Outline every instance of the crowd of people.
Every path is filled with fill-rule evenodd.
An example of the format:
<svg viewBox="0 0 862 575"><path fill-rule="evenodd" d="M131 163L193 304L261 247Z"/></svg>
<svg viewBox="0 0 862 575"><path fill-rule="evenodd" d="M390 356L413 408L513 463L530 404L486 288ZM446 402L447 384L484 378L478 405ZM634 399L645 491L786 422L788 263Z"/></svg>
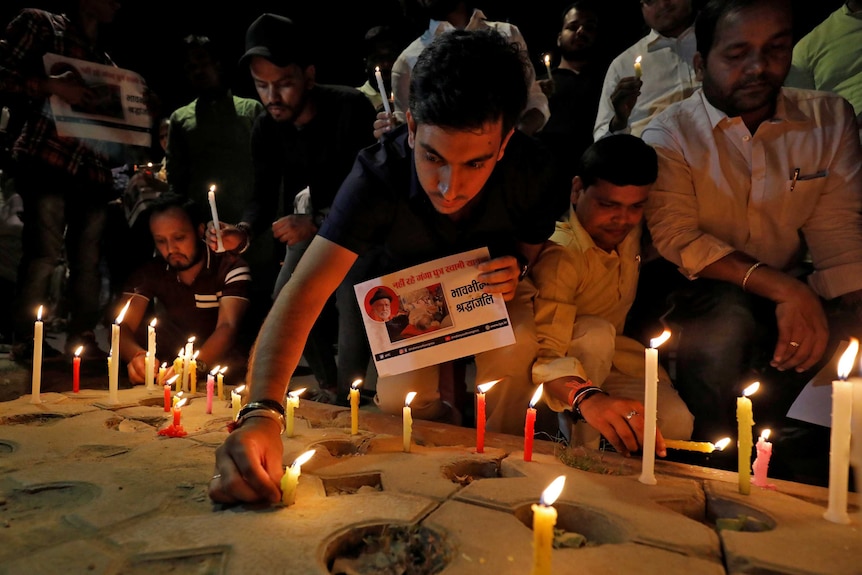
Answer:
<svg viewBox="0 0 862 575"><path fill-rule="evenodd" d="M538 385L545 386L540 429L573 443L598 447L602 440L625 455L640 450L644 439L644 347L666 328L672 335L659 367L657 454L667 456L663 438L713 440L733 433L735 397L754 379L762 382L757 425L786 431L787 440L822 441L827 434L785 417L802 388L850 338L862 335L862 1L849 0L801 39L794 36L793 6L786 0L640 0L645 36L609 59L598 49L603 36L612 34L607 11L598 0L577 0L560 13L553 61L536 67L517 23L489 19L482 8L464 0L416 0L428 27L413 39L382 23L364 34L364 85L321 84L308 25L290 14L263 13L249 24L239 57L225 59L208 36L187 35L179 53L194 100L174 110L162 110L158 93L144 98L165 157L159 164L145 164L143 151L59 133L50 100L85 108L97 94L67 70L43 70L44 53L114 66L98 39L121 6L116 0L69 0L63 14L24 8L0 37L0 95L27 102L6 162L8 179L21 199L22 247L7 338L16 360L26 362L32 352L34 311L54 289L61 294L47 312L67 331L65 354L83 344L90 354L103 355L93 332L129 301L121 352L131 384L144 383L146 365L159 366L194 333L200 363L228 365L249 384L248 402L217 456L210 497L222 502L277 500L282 466L278 424L290 379L304 358L319 385L314 400L346 405L351 383L374 368L354 284L481 246L491 254L478 268L483 291L505 301L516 343L376 380L374 401L383 412L399 413L410 390L414 417L461 424L468 409L453 398L464 384L464 361L475 362L475 381L500 381L487 397L487 429L522 434L524 411ZM373 318L401 338L451 327L442 292L428 287L411 292L409 302L382 288L369 297ZM797 480L820 481L826 466L814 472L778 455L778 473ZM145 364L144 327L157 316L160 358ZM232 65L253 84L257 98L235 96L227 78ZM59 262L67 273L59 288L55 284Z"/></svg>

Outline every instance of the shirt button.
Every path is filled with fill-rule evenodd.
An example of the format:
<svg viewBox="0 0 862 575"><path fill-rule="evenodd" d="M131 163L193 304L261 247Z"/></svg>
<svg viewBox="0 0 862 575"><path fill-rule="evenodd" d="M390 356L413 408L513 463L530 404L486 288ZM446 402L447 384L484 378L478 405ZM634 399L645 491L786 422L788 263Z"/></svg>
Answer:
<svg viewBox="0 0 862 575"><path fill-rule="evenodd" d="M746 135L741 139L746 142L750 140L751 139L750 135Z"/></svg>

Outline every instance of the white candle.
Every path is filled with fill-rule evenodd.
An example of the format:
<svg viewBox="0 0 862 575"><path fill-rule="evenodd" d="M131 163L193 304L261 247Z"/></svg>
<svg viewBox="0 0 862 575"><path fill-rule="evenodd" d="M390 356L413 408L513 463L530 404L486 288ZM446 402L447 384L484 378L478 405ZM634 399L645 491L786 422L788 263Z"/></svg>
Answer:
<svg viewBox="0 0 862 575"><path fill-rule="evenodd" d="M560 494L564 486L566 475L560 475L542 492L539 505L533 504L531 508L533 512L533 561L530 575L552 575L552 552L554 536L554 528L558 514L552 506Z"/></svg>
<svg viewBox="0 0 862 575"><path fill-rule="evenodd" d="M375 67L375 75L378 87L382 100L383 105L386 113L391 115L391 109L389 103L389 101L379 66Z"/></svg>
<svg viewBox="0 0 862 575"><path fill-rule="evenodd" d="M848 379L852 384L853 392L852 390L853 401L851 422L851 443L850 462L853 467L857 493L862 493L862 378L857 377L853 377Z"/></svg>
<svg viewBox="0 0 862 575"><path fill-rule="evenodd" d="M216 251L220 253L225 251L223 243L216 203L215 198L216 185L212 184L208 192L208 198L217 241L217 249Z"/></svg>
<svg viewBox="0 0 862 575"><path fill-rule="evenodd" d="M292 391L287 394L285 402L286 413L285 418L285 434L288 437L293 437L294 433L294 425L295 411L299 406L299 397L307 388L302 388L297 390Z"/></svg>
<svg viewBox="0 0 862 575"><path fill-rule="evenodd" d="M642 56L639 55L635 60L634 65L634 69L635 77L637 78L641 78L642 76L642 68L641 66Z"/></svg>
<svg viewBox="0 0 862 575"><path fill-rule="evenodd" d="M109 395L108 404L115 404L119 403L118 392L119 365L120 361L120 353L119 349L120 341L120 326L131 302L130 297L112 325L112 330L111 345L109 361Z"/></svg>
<svg viewBox="0 0 862 575"><path fill-rule="evenodd" d="M190 363L194 354L193 345L195 339L194 335L187 340L182 361L183 370L181 388L183 390L190 390L189 382L190 378Z"/></svg>
<svg viewBox="0 0 862 575"><path fill-rule="evenodd" d="M156 336L155 331L156 319L155 317L147 327L148 347L145 363L145 375L146 389L152 392L155 388L154 382L155 372Z"/></svg>
<svg viewBox="0 0 862 575"><path fill-rule="evenodd" d="M661 335L650 340L650 348L645 349L645 403L643 443L642 470L639 480L643 484L653 485L657 483L654 472L656 431L657 423L657 394L658 372L658 348L670 338L671 332L666 329Z"/></svg>
<svg viewBox="0 0 862 575"><path fill-rule="evenodd" d="M543 57L544 64L546 68L547 74L548 79L552 79L551 60L551 55L546 53Z"/></svg>
<svg viewBox="0 0 862 575"><path fill-rule="evenodd" d="M413 422L411 408L409 407L417 392L409 392L406 397L402 415L403 415L403 452L410 452L412 432L412 424Z"/></svg>
<svg viewBox="0 0 862 575"><path fill-rule="evenodd" d="M832 382L832 409L831 422L828 507L823 517L835 523L846 524L851 522L847 510L850 448L853 392L852 385L847 379L854 363L859 346L858 340L852 338L850 344L840 358L838 366L838 379Z"/></svg>
<svg viewBox="0 0 862 575"><path fill-rule="evenodd" d="M316 452L312 449L299 456L286 471L281 481L282 497L282 502L288 506L295 503L296 489L298 485L298 480L301 473L301 465L305 464Z"/></svg>
<svg viewBox="0 0 862 575"><path fill-rule="evenodd" d="M37 404L41 403L40 391L41 385L42 356L43 340L43 322L41 321L43 306L40 306L37 313L37 319L34 325L34 342L32 366L31 395L31 403Z"/></svg>

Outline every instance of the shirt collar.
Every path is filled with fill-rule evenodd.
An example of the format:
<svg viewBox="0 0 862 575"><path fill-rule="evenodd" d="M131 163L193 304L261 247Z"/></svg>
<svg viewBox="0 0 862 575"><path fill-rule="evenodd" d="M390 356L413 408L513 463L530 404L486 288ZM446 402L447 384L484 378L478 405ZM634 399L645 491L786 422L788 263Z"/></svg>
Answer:
<svg viewBox="0 0 862 575"><path fill-rule="evenodd" d="M685 39L689 35L694 33L694 29L693 25L687 28L676 38L667 37L660 34L656 31L651 29L646 38L648 52L653 52L665 48L672 48Z"/></svg>
<svg viewBox="0 0 862 575"><path fill-rule="evenodd" d="M568 217L565 223L569 226L575 241L575 244L581 252L587 252L593 249L598 249L593 239L585 229L584 229L577 216L574 206L571 206L569 212Z"/></svg>
<svg viewBox="0 0 862 575"><path fill-rule="evenodd" d="M429 32L435 37L447 32L456 29L453 25L447 21L443 20L443 21L431 19L429 25ZM486 27L485 22L487 19L483 12L479 9L474 9L470 19L465 29L468 30L474 30Z"/></svg>
<svg viewBox="0 0 862 575"><path fill-rule="evenodd" d="M792 99L787 97L786 88L781 88L777 98L775 113L772 118L766 121L772 123L791 122L795 123L800 122L805 122L809 119L799 108L796 102ZM727 114L712 105L706 97L702 89L697 93L701 98L703 103L712 128L714 129L725 119L731 121Z"/></svg>

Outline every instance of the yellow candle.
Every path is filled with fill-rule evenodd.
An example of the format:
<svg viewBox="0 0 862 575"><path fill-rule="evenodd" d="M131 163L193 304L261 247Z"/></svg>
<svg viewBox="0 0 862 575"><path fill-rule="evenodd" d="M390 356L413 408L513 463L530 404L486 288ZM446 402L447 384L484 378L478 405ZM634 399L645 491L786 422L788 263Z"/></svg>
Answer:
<svg viewBox="0 0 862 575"><path fill-rule="evenodd" d="M292 391L287 394L285 401L286 414L285 415L285 434L289 437L293 437L294 433L294 425L295 411L299 406L299 396L307 389L302 387L301 389Z"/></svg>
<svg viewBox="0 0 862 575"><path fill-rule="evenodd" d="M217 377L217 381L218 397L219 400L224 400L223 387L224 374L227 370L227 365L219 370Z"/></svg>
<svg viewBox="0 0 862 575"><path fill-rule="evenodd" d="M175 394L172 400L172 407L176 407L179 402L182 398L184 392L183 391L179 391L179 392Z"/></svg>
<svg viewBox="0 0 862 575"><path fill-rule="evenodd" d="M671 332L665 329L660 336L650 340L650 348L645 349L645 380L644 425L642 454L642 471L638 481L645 484L653 485L657 483L654 472L657 416L658 352L658 348L670 338Z"/></svg>
<svg viewBox="0 0 862 575"><path fill-rule="evenodd" d="M233 419L235 420L241 408L241 398L240 393L245 389L245 385L243 385L238 387L231 392L231 399L233 414Z"/></svg>
<svg viewBox="0 0 862 575"><path fill-rule="evenodd" d="M832 409L831 420L828 507L823 517L832 522L842 524L850 523L847 507L851 438L851 428L853 404L853 384L847 378L855 361L859 346L858 340L852 338L850 344L840 358L838 368L838 380L832 381Z"/></svg>
<svg viewBox="0 0 862 575"><path fill-rule="evenodd" d="M664 440L667 448L672 449L706 453L710 453L721 449L718 445L710 442L701 442L666 439Z"/></svg>
<svg viewBox="0 0 862 575"><path fill-rule="evenodd" d="M146 388L149 392L155 389L154 380L156 349L156 341L155 326L157 321L154 317L147 328L147 337L148 345L145 363L145 378Z"/></svg>
<svg viewBox="0 0 862 575"><path fill-rule="evenodd" d="M642 70L641 66L642 56L639 55L635 60L634 65L634 69L635 77L637 78L641 78L642 76Z"/></svg>
<svg viewBox="0 0 862 575"><path fill-rule="evenodd" d="M753 446L753 435L752 430L754 423L751 401L748 397L758 390L760 383L755 381L743 391L743 396L737 399L737 409L736 413L738 426L738 471L739 493L746 495L750 494L751 472L751 458Z"/></svg>
<svg viewBox="0 0 862 575"><path fill-rule="evenodd" d="M37 319L34 326L34 342L32 368L31 393L31 403L37 404L41 403L40 391L41 385L42 352L43 344L43 322L41 321L43 306L40 306L37 313Z"/></svg>
<svg viewBox="0 0 862 575"><path fill-rule="evenodd" d="M298 480L301 473L301 466L311 458L314 454L316 450L309 450L298 457L286 471L281 480L282 500L283 504L288 506L295 503L296 489L298 485Z"/></svg>
<svg viewBox="0 0 862 575"><path fill-rule="evenodd" d="M164 385L167 367L167 363L163 362L159 369L158 378L158 384L160 385Z"/></svg>
<svg viewBox="0 0 862 575"><path fill-rule="evenodd" d="M195 351L189 363L190 392L194 395L197 391L197 367L196 358L199 354L199 350Z"/></svg>
<svg viewBox="0 0 862 575"><path fill-rule="evenodd" d="M558 514L552 506L562 491L565 481L565 475L560 475L543 492L539 504L533 504L531 508L533 512L533 562L530 575L552 575L552 548L554 536L554 528Z"/></svg>
<svg viewBox="0 0 862 575"><path fill-rule="evenodd" d="M179 376L176 380L176 387L175 392L178 392L182 390L183 371L184 359L184 351L182 347L173 363L173 367L174 373Z"/></svg>
<svg viewBox="0 0 862 575"><path fill-rule="evenodd" d="M413 422L411 409L409 406L418 392L409 392L406 397L403 409L403 452L410 452L412 429L412 424Z"/></svg>
<svg viewBox="0 0 862 575"><path fill-rule="evenodd" d="M546 68L547 74L548 79L552 79L551 60L551 55L547 53L543 55L543 58L544 64Z"/></svg>
<svg viewBox="0 0 862 575"><path fill-rule="evenodd" d="M352 382L349 394L349 400L351 411L351 435L358 435L358 415L360 399L358 386L362 383L362 379L357 379Z"/></svg>

